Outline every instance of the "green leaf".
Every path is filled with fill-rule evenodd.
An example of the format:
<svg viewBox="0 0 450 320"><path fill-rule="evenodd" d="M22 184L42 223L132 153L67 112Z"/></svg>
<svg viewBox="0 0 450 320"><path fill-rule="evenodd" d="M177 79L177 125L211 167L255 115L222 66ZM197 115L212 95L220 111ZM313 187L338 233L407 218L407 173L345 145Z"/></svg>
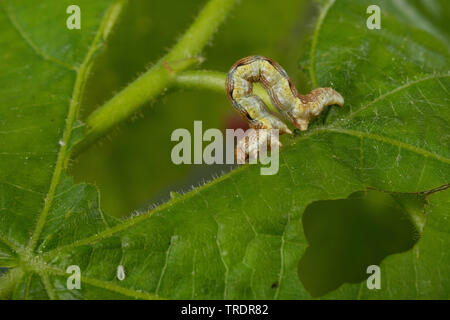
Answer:
<svg viewBox="0 0 450 320"><path fill-rule="evenodd" d="M390 256L380 265L381 275L381 290L368 290L365 281L358 284L347 284L325 297L332 299L428 299L432 298L439 299L449 299L450 278L446 275L450 261L450 255L447 250L450 239L448 217L450 210L450 190L445 190L431 195L426 213L427 220L424 232L418 244L407 252Z"/></svg>
<svg viewBox="0 0 450 320"><path fill-rule="evenodd" d="M298 264L298 274L305 288L315 297L321 296L341 286L344 282L353 283L358 283L367 278L367 267L379 264L386 256L411 249L420 237L419 227L423 226L425 218L424 210L427 202L424 195L389 193L370 190L364 192L356 192L346 199L317 201L307 207L302 218L303 227L309 245Z"/></svg>
<svg viewBox="0 0 450 320"><path fill-rule="evenodd" d="M0 252L7 266L16 266L1 285L16 298L170 298L219 299L224 298L299 299L312 297L299 278L300 261L311 243L302 214L324 200L342 201L356 192L374 188L388 193L385 199L395 211L405 215L413 226L410 230L412 237L424 229L422 237L411 250L388 257L381 263L382 285L380 290L367 290L363 281L357 284L347 284L326 296L333 298L449 298L450 284L446 270L450 258L446 250L449 242L448 191L444 191L450 179L448 46L428 30L417 29L406 19L400 19L386 1L327 1L322 8L312 40L308 63L313 86L331 86L343 94L346 102L342 109L333 108L302 135L284 140L279 173L273 176L260 176L259 166L244 166L186 194L178 196L157 208L122 221L118 221L101 212L95 187L75 184L63 172L65 147L57 145L60 138L69 140L74 118L66 117L76 111L69 107L71 90L80 80L80 70L75 73L43 57L10 23L11 12L19 11L10 2L0 17L0 24L6 32L5 45L18 47L0 74L14 73L22 61L27 61L32 74L50 78L40 82L27 79L28 73L18 73L17 85L25 102L17 98L17 92L2 85L1 116L5 130L15 135L2 135L1 154L7 161L2 161L1 186ZM382 9L382 30L366 29L366 7L377 3ZM65 269L71 265L79 265L82 273L80 290L67 290ZM46 103L59 92L66 99L40 115L23 107ZM40 152L26 162L18 155L26 151ZM119 280L116 275L118 266L124 267L125 279ZM56 77L70 73L71 77L65 82ZM95 1L104 5L97 15L106 11L106 2ZM56 124L34 128L49 122L53 117ZM51 91L38 87L52 83ZM68 64L71 60L56 56L58 60ZM43 46L53 57L56 51ZM428 219L424 227L423 211Z"/></svg>
<svg viewBox="0 0 450 320"><path fill-rule="evenodd" d="M46 241L52 241L49 235L57 226L58 220L53 216L63 210L67 221L65 226L73 228L68 232L74 236L86 236L98 231L107 219L99 219L103 216L96 208L96 190L89 186L72 184L69 178L64 178L64 170L67 164L67 150L75 120L83 94L85 84L93 59L102 46L123 5L123 1L102 0L93 2L85 0L77 3L81 9L81 30L66 29L67 9L71 1L45 1L41 2L17 1L0 1L0 24L2 31L1 46L8 49L2 56L1 68L0 149L1 166L0 175L0 266L17 266L29 272L14 272L16 278L33 279L33 283L44 283L48 293L43 292L41 297L54 297L54 290L49 287L48 275L38 271L43 263L33 257L37 244L44 248ZM47 236L44 242L40 240L43 230ZM81 224L86 224L83 230L75 227Z"/></svg>

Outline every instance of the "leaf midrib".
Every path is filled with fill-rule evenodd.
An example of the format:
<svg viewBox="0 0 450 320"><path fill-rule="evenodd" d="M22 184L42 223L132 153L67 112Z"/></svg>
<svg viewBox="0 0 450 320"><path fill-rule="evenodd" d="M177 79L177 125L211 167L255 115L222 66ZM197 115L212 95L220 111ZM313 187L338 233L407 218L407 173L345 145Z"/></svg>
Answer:
<svg viewBox="0 0 450 320"><path fill-rule="evenodd" d="M440 155L404 142L388 137L367 132L339 127L335 124L343 123L351 119L362 110L364 110L378 102L400 91L422 82L441 78L450 77L450 75L437 75L432 75L411 81L397 87L379 96L345 117L337 120L326 126L313 129L302 135L294 141L297 142L308 138L316 134L323 132L336 132L362 138L366 138L384 142L416 153L427 158L429 157L450 165L450 159ZM193 190L193 191L173 200L171 200L153 210L134 218L127 220L121 224L101 232L93 236L79 240L69 245L56 248L46 253L47 256L52 256L56 253L65 249L94 243L104 238L111 236L116 233L122 231L135 224L145 220L155 213L161 211L167 207L169 207L178 201L183 201L199 192L204 188L208 188L221 181L230 177L246 167L244 166L231 172L216 179L205 185Z"/></svg>
<svg viewBox="0 0 450 320"><path fill-rule="evenodd" d="M425 81L443 78L450 77L450 74L434 74L432 75L417 79L413 81L407 82L402 85L400 85L393 89L385 93L380 95L376 98L364 105L359 108L355 111L348 114L346 117L338 119L331 123L328 127L332 128L337 127L334 125L338 124L343 123L353 118L358 114L378 102L402 90L409 88L409 87Z"/></svg>
<svg viewBox="0 0 450 320"><path fill-rule="evenodd" d="M98 233L92 236L81 239L71 244L59 247L45 253L44 254L45 257L52 257L62 251L84 245L89 245L118 233L131 227L138 223L145 221L156 213L161 211L171 206L180 201L184 201L200 192L204 189L209 188L223 180L228 179L239 172L246 169L248 166L242 166L214 180L209 183L199 187L188 193L169 201L154 209L136 217L126 220L120 224ZM314 129L296 139L295 142L307 139L317 134L325 132L336 132L353 136L375 140L394 145L400 148L409 150L427 158L430 157L446 164L450 164L450 159L415 146L395 139L362 131L329 126L331 127L322 127Z"/></svg>
<svg viewBox="0 0 450 320"><path fill-rule="evenodd" d="M329 0L324 6L321 11L314 29L311 47L309 55L309 72L311 81L314 88L316 88L318 84L317 83L317 79L315 69L315 57L316 49L321 28L322 24L326 17L330 8L332 7L336 0Z"/></svg>
<svg viewBox="0 0 450 320"><path fill-rule="evenodd" d="M109 281L100 280L83 275L81 275L81 282L98 288L103 289L123 295L137 299L154 300L160 300L165 298L156 295L143 290L138 290L132 289L118 285ZM56 299L57 295L54 289L49 280L48 276L51 275L63 277L67 277L68 274L63 270L46 264L45 266L39 266L44 268L35 272L41 279L44 285L44 287L50 299ZM21 273L19 279L18 277L17 282L25 276L27 277L27 282L31 280L32 273ZM24 296L27 300L29 285L26 285L26 291ZM16 268L12 270L21 270L20 268Z"/></svg>
<svg viewBox="0 0 450 320"><path fill-rule="evenodd" d="M81 276L81 282L94 286L98 288L104 289L124 295L138 299L145 299L149 300L162 299L160 296L153 294L140 290L134 290L126 287L120 286L111 282L100 280L82 275ZM46 271L55 275L63 277L67 277L66 271L53 267L49 266Z"/></svg>
<svg viewBox="0 0 450 320"><path fill-rule="evenodd" d="M333 122L326 126L322 127L316 128L304 134L295 140L296 142L307 139L316 134L324 132L336 132L353 136L375 140L390 144L416 153L426 158L430 157L446 164L450 164L450 159L435 153L395 139L384 136L362 131L343 128L335 125L344 122L352 118L363 109L366 109L372 105L400 91L409 87L425 81L448 77L449 75L432 75L423 78L408 82L393 89L379 96L352 113L343 118ZM71 244L53 249L44 255L51 256L66 249L86 245L92 244L100 240L111 236L149 218L154 214L163 210L179 201L182 201L193 196L205 188L208 188L221 181L229 178L233 175L246 168L245 165L204 185L178 198L171 200L149 212L125 221L118 225L103 231L93 236L81 239Z"/></svg>
<svg viewBox="0 0 450 320"><path fill-rule="evenodd" d="M77 115L90 69L92 65L92 61L95 54L101 46L98 45L105 31L113 21L109 20L117 18L117 10L121 10L123 4L120 0L116 0L108 7L102 20L99 28L89 48L86 56L78 70L74 88L64 131L61 146L57 156L57 160L47 195L44 202L44 206L39 216L33 233L27 246L28 249L34 250L38 242L39 237L43 229L55 195L56 189L61 177L62 171L65 167L68 153L69 143L74 121Z"/></svg>

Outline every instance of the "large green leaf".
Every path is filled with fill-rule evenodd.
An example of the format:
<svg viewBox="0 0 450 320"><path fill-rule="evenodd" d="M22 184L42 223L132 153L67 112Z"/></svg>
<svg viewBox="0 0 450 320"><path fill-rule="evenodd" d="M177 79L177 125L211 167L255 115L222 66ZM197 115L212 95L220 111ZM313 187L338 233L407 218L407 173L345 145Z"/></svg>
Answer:
<svg viewBox="0 0 450 320"><path fill-rule="evenodd" d="M0 138L0 266L20 266L24 269L33 259L33 253L43 230L54 229L58 222L51 217L56 210L64 210L68 222L72 221L70 233L87 236L102 229L105 222L92 199L97 193L92 187L84 185L73 186L68 178L63 178L67 160L67 149L83 93L86 79L95 56L102 46L123 5L122 1L103 0L99 1L81 1L77 3L81 9L81 30L69 30L66 26L66 20L69 16L65 11L72 3L68 1L2 1L0 3L0 24L2 31L0 45L3 49L2 54L0 78L0 121L1 125ZM47 276L39 272L41 278L48 285ZM85 225L86 229L77 229L77 225Z"/></svg>
<svg viewBox="0 0 450 320"><path fill-rule="evenodd" d="M382 289L368 291L363 284L345 285L328 295L332 298L447 298L450 290L449 278L446 271L450 257L445 250L449 245L448 191L415 194L446 185L450 179L448 46L428 30L416 28L408 19L400 19L387 1L327 1L321 9L307 62L314 86L332 86L342 93L347 104L341 109L334 108L304 134L284 140L286 145L281 151L281 165L277 176L261 176L257 166L245 166L175 199L155 209L119 222L102 213L98 208L98 197L94 186L75 185L61 172L65 159L57 161L65 149L58 144L63 128L70 136L71 118L66 122L72 88L80 81L84 63L77 74L55 63L57 50L36 46L40 37L25 32L27 15L14 6L19 3L14 0L0 16L0 25L6 30L5 45L18 47L8 63L2 65L2 76L15 71L26 60L32 75L52 78L41 81L28 80L29 73L18 73L14 90L2 85L1 118L7 126L4 130L14 134L2 135L2 174L0 248L3 265L14 266L3 284L17 298L173 298L267 298L284 299L312 298L298 277L299 262L308 246L302 227L302 213L314 201L345 199L356 192L374 188L388 192L411 193L407 195L391 195L398 203L395 210L403 212L416 228L411 234L423 231L423 209L428 219L422 237L412 250L391 256L382 262ZM382 8L382 30L369 30L365 27L367 6L376 3ZM65 269L74 263L82 269L82 290L67 290ZM67 99L52 109L41 107L59 93ZM122 281L116 278L118 265L124 266L126 278ZM106 11L106 3L96 3L99 17ZM27 109L40 102L42 115ZM47 123L54 118L58 122L45 128L33 127ZM70 64L72 60L57 55L59 63ZM64 74L71 75L67 83L56 77Z"/></svg>

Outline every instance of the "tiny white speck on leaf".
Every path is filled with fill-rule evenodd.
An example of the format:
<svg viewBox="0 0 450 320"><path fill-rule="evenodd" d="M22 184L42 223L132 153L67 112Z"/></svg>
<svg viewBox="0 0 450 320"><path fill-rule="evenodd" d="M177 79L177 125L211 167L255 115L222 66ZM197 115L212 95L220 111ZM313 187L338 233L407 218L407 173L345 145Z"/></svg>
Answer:
<svg viewBox="0 0 450 320"><path fill-rule="evenodd" d="M117 268L117 276L118 280L123 281L125 278L125 271L123 265L119 265Z"/></svg>

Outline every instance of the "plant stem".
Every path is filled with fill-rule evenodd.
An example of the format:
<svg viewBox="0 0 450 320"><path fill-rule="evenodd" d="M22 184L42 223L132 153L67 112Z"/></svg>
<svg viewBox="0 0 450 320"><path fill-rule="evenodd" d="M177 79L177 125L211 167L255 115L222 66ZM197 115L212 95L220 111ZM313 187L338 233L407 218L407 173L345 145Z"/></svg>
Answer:
<svg viewBox="0 0 450 320"><path fill-rule="evenodd" d="M203 70L197 71L187 71L177 74L174 80L173 86L180 88L203 89L215 91L221 93L225 95L225 86L226 74L220 72ZM271 110L276 112L276 110L273 106L271 102L270 98L266 91L259 85L255 84L253 89L255 94L258 95Z"/></svg>
<svg viewBox="0 0 450 320"><path fill-rule="evenodd" d="M110 131L115 126L119 123L128 118L134 113L145 103L153 99L170 87L176 74L198 63L199 58L194 58L200 54L204 47L224 20L227 14L233 6L236 0L210 0L202 10L193 23L174 47L151 68L145 73L130 84L89 116L86 121L87 127L84 138L75 145L72 150L73 154L77 154L82 150Z"/></svg>

